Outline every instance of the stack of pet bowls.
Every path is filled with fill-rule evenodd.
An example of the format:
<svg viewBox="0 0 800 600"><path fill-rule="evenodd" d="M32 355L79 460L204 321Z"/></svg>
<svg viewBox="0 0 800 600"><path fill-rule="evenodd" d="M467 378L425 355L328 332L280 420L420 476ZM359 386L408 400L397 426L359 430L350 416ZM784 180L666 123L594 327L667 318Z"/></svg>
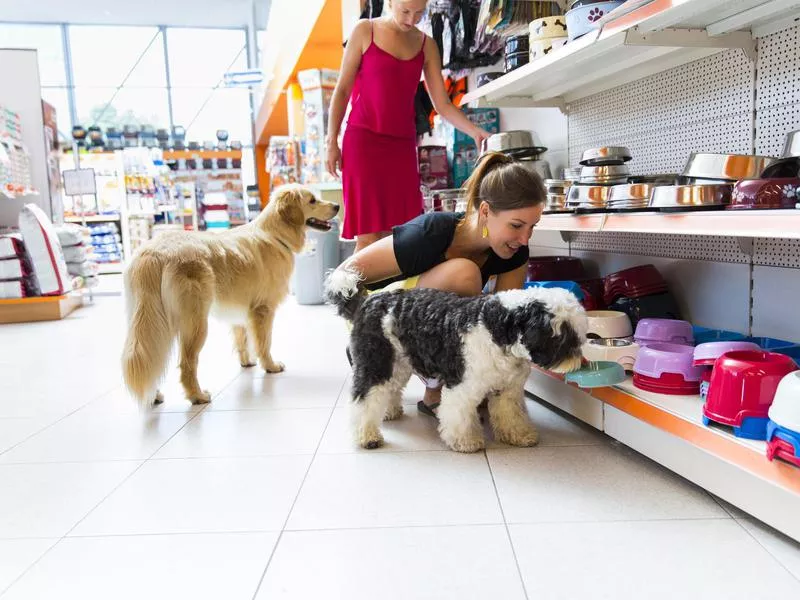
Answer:
<svg viewBox="0 0 800 600"><path fill-rule="evenodd" d="M684 168L679 185L660 186L653 190L650 202L650 208L664 212L674 212L723 209L732 206L734 195L734 186L738 180L758 178L776 159L764 156L703 153L692 153ZM743 189L751 196L761 187L757 184L746 184ZM744 199L743 192L739 191L737 198ZM742 208L748 207L744 201L738 206Z"/></svg>
<svg viewBox="0 0 800 600"><path fill-rule="evenodd" d="M568 40L566 20L564 15L558 15L556 16L546 17L537 19L531 22L529 26L529 61L533 62L542 58L554 50L566 44Z"/></svg>
<svg viewBox="0 0 800 600"><path fill-rule="evenodd" d="M526 169L536 174L544 180L551 178L550 164L540 156L547 151L536 133L528 130L512 130L491 135L486 142L486 152L501 152L516 159Z"/></svg>
<svg viewBox="0 0 800 600"><path fill-rule="evenodd" d="M600 20L604 16L624 3L624 0L607 1L603 0L571 0L569 4L570 9L566 14L568 37L570 41L574 40L588 33L596 28L596 22Z"/></svg>
<svg viewBox="0 0 800 600"><path fill-rule="evenodd" d="M633 338L640 348L633 370L634 374L633 382L636 387L647 391L672 395L691 395L699 393L702 369L693 365L693 332L691 323L682 320L652 318L639 320Z"/></svg>
<svg viewBox="0 0 800 600"><path fill-rule="evenodd" d="M707 425L712 422L732 427L735 436L748 439L766 440L769 418L769 411L781 380L789 374L797 370L797 366L791 358L785 355L761 350L737 350L724 353L715 361L703 410L703 422Z"/></svg>
<svg viewBox="0 0 800 600"><path fill-rule="evenodd" d="M528 63L529 61L529 36L523 34L514 36L509 38L505 41L504 52L505 59L504 64L504 72L508 73Z"/></svg>
<svg viewBox="0 0 800 600"><path fill-rule="evenodd" d="M628 167L625 163L631 159L631 153L627 147L619 146L608 146L584 151L580 164L582 165L578 182L570 188L567 200L567 206L582 213L606 211L613 185L627 184L630 173Z"/></svg>
<svg viewBox="0 0 800 600"><path fill-rule="evenodd" d="M767 427L767 456L769 460L780 458L800 468L800 371L794 371L786 376L781 380L775 393L774 400L768 411L769 421Z"/></svg>
<svg viewBox="0 0 800 600"><path fill-rule="evenodd" d="M741 341L713 341L701 342L696 338L697 345L694 350L693 355L693 365L703 369L700 386L700 396L704 401L707 397L714 365L717 359L728 352L737 351L760 351L761 349L758 345L751 342ZM705 336L700 339L707 339Z"/></svg>
<svg viewBox="0 0 800 600"><path fill-rule="evenodd" d="M644 318L661 318L680 319L681 315L673 296L669 293L666 283L659 271L650 263L609 274L604 279L604 303L610 309L625 312L629 317L634 327Z"/></svg>
<svg viewBox="0 0 800 600"><path fill-rule="evenodd" d="M546 179L543 181L547 193L544 214L570 212L572 210L566 207L567 194L573 182L564 179L560 180L556 179Z"/></svg>
<svg viewBox="0 0 800 600"><path fill-rule="evenodd" d="M614 362L619 364L626 370L632 370L639 350L639 345L632 340L633 329L630 320L626 314L616 311L595 310L586 312L588 321L587 340L582 349L583 355L586 360L594 363L599 362Z"/></svg>

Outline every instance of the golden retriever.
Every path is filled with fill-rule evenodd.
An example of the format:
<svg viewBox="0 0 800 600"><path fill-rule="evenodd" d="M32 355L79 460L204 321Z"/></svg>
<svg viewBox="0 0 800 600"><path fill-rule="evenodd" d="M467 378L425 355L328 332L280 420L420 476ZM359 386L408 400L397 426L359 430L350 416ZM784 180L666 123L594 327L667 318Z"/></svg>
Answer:
<svg viewBox="0 0 800 600"><path fill-rule="evenodd" d="M250 223L232 230L218 233L198 232L173 232L162 234L142 246L124 274L129 328L122 356L123 376L126 386L142 406L164 401L158 385L164 374L175 339L179 339L181 380L187 399L196 404L210 402L210 394L202 390L197 377L198 356L206 340L209 312L214 313L233 323L235 344L241 366L254 366L249 352L248 329L260 364L269 374L283 371L284 365L274 360L271 354L272 327L276 309L288 293L290 277L294 267L294 255L304 247L306 227L324 230L331 229L328 221L338 213L339 205L319 200L305 187L290 185L276 189L265 209Z"/></svg>

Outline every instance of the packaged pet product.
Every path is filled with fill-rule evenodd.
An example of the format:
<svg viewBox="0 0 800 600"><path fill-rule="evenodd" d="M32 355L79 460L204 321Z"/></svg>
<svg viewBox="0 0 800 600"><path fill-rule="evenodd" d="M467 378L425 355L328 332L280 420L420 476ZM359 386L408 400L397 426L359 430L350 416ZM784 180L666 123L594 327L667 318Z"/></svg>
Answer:
<svg viewBox="0 0 800 600"><path fill-rule="evenodd" d="M20 279L15 281L0 281L0 299L16 299L23 298L28 296L24 282Z"/></svg>
<svg viewBox="0 0 800 600"><path fill-rule="evenodd" d="M63 248L80 245L86 243L89 236L90 230L75 224L70 224L59 225L55 228L60 242Z"/></svg>
<svg viewBox="0 0 800 600"><path fill-rule="evenodd" d="M87 277L96 276L99 272L99 266L94 260L87 260L82 262L67 262L68 273L72 276L81 277Z"/></svg>
<svg viewBox="0 0 800 600"><path fill-rule="evenodd" d="M13 280L22 279L29 275L29 270L25 261L21 258L12 258L0 260L0 280Z"/></svg>
<svg viewBox="0 0 800 600"><path fill-rule="evenodd" d="M12 233L10 234L0 235L0 259L19 257L24 255L24 245L21 233Z"/></svg>
<svg viewBox="0 0 800 600"><path fill-rule="evenodd" d="M81 263L86 261L92 254L92 249L90 246L79 245L62 248L66 263Z"/></svg>
<svg viewBox="0 0 800 600"><path fill-rule="evenodd" d="M62 249L53 225L42 210L36 204L27 204L20 210L19 225L38 285L42 295L62 295L71 289L69 277Z"/></svg>

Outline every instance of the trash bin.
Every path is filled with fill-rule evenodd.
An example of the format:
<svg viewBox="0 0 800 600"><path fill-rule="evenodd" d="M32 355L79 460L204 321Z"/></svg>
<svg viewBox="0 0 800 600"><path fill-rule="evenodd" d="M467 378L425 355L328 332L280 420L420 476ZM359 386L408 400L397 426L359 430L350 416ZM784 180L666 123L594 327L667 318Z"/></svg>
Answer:
<svg viewBox="0 0 800 600"><path fill-rule="evenodd" d="M297 302L304 305L320 304L324 303L323 292L324 281L328 272L338 266L340 261L339 240L340 231L337 219L331 221L332 227L330 231L325 232L309 229L306 233L306 242L302 251L296 256L294 272L292 276L291 288L294 292Z"/></svg>

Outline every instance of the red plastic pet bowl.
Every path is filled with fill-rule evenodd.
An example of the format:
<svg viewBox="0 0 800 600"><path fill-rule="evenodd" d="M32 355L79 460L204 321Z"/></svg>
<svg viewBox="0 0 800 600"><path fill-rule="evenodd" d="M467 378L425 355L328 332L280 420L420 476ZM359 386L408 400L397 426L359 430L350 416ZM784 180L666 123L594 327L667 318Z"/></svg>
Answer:
<svg viewBox="0 0 800 600"><path fill-rule="evenodd" d="M697 395L700 390L700 381L686 381L682 375L675 373L663 373L660 377L656 378L634 373L633 378L633 383L635 387L650 392L668 395Z"/></svg>
<svg viewBox="0 0 800 600"><path fill-rule="evenodd" d="M797 369L796 365L790 357L777 353L754 351L733 351L722 355L715 362L703 411L703 420L707 426L711 421L733 427L735 436L750 439L765 440L767 434L768 412L778 386L783 377Z"/></svg>
<svg viewBox="0 0 800 600"><path fill-rule="evenodd" d="M527 272L527 281L575 281L583 279L586 275L582 261L578 258L565 256L541 256L529 258Z"/></svg>

